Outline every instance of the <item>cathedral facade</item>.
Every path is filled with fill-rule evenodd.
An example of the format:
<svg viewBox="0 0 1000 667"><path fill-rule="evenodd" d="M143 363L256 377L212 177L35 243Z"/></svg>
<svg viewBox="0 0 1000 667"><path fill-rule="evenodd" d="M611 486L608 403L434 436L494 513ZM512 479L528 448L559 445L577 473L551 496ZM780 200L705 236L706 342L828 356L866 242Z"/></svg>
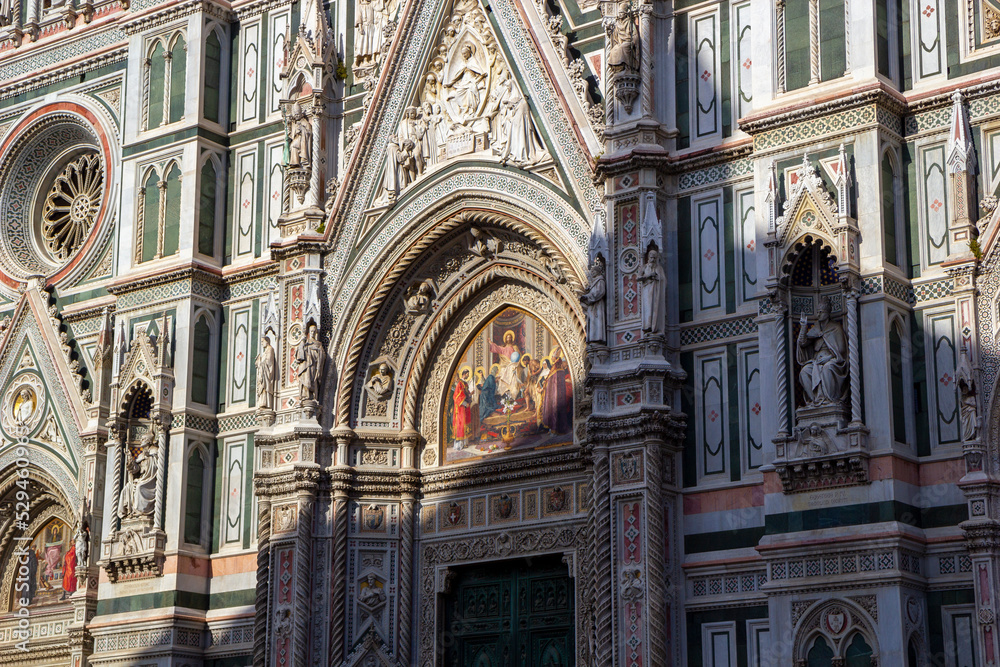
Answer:
<svg viewBox="0 0 1000 667"><path fill-rule="evenodd" d="M0 0L0 665L85 667L690 666L1000 666L1000 2L974 0Z"/></svg>

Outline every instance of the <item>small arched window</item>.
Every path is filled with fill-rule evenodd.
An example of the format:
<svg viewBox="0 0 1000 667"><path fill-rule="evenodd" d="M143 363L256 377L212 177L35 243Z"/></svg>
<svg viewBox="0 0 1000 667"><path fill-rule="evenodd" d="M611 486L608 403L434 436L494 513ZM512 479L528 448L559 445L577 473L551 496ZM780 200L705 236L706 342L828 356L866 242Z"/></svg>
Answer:
<svg viewBox="0 0 1000 667"><path fill-rule="evenodd" d="M817 636L807 655L807 667L832 667L834 654L832 649L827 642L825 638L821 636Z"/></svg>
<svg viewBox="0 0 1000 667"><path fill-rule="evenodd" d="M215 256L215 240L220 201L218 196L219 184L219 173L214 160L209 158L202 167L200 177L198 236L197 248L199 253L208 256Z"/></svg>
<svg viewBox="0 0 1000 667"><path fill-rule="evenodd" d="M847 646L845 654L845 667L871 667L873 651L862 635L859 633L854 635Z"/></svg>
<svg viewBox="0 0 1000 667"><path fill-rule="evenodd" d="M173 44L170 54L170 83L169 87L170 95L169 115L168 122L173 123L182 119L184 115L186 67L186 45L183 35L178 34Z"/></svg>
<svg viewBox="0 0 1000 667"><path fill-rule="evenodd" d="M222 47L216 31L212 30L206 40L205 53L204 104L204 119L220 123L220 92L222 85Z"/></svg>
<svg viewBox="0 0 1000 667"><path fill-rule="evenodd" d="M209 405L209 397L211 350L211 330L206 315L198 318L193 330L192 362L191 369L191 401L205 405Z"/></svg>
<svg viewBox="0 0 1000 667"><path fill-rule="evenodd" d="M158 241L158 223L160 195L159 176L155 169L150 169L143 185L139 216L139 239L141 246L141 251L139 255L139 261L151 261L156 256Z"/></svg>
<svg viewBox="0 0 1000 667"><path fill-rule="evenodd" d="M172 163L167 173L165 193L166 199L163 224L161 256L170 256L178 252L178 247L180 228L181 196L181 173L177 163Z"/></svg>
<svg viewBox="0 0 1000 667"><path fill-rule="evenodd" d="M208 467L202 449L195 445L190 452L187 467L187 472L185 496L184 539L185 543L205 546L205 536L207 532L205 528L205 499L208 495L207 473Z"/></svg>
<svg viewBox="0 0 1000 667"><path fill-rule="evenodd" d="M896 189L897 183L895 169L888 153L883 156L881 172L882 210L883 234L883 257L886 262L894 265L899 266L897 227Z"/></svg>
<svg viewBox="0 0 1000 667"><path fill-rule="evenodd" d="M166 88L166 76L167 60L165 56L166 51L162 42L157 41L146 62L147 74L147 88L146 129L155 129L164 123L164 99Z"/></svg>
<svg viewBox="0 0 1000 667"><path fill-rule="evenodd" d="M902 343L903 339L899 324L897 323L891 326L889 337L889 370L892 407L892 427L893 437L896 442L907 443L906 426L907 414L905 396L905 382L904 365L906 361Z"/></svg>

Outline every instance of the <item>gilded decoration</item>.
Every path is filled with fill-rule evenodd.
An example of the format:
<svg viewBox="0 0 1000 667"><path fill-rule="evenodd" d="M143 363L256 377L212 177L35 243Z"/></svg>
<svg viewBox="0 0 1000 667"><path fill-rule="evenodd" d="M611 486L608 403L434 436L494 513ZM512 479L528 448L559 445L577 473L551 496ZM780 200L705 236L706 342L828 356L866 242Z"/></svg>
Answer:
<svg viewBox="0 0 1000 667"><path fill-rule="evenodd" d="M449 384L449 392L445 402L444 450L447 462L461 461L499 452L565 444L572 441L573 383L565 355L556 337L538 318L518 308L507 307L480 329L461 354Z"/></svg>
<svg viewBox="0 0 1000 667"><path fill-rule="evenodd" d="M46 395L41 378L33 373L26 373L19 376L8 388L4 395L0 422L8 435L28 434L34 431L45 413L46 401Z"/></svg>

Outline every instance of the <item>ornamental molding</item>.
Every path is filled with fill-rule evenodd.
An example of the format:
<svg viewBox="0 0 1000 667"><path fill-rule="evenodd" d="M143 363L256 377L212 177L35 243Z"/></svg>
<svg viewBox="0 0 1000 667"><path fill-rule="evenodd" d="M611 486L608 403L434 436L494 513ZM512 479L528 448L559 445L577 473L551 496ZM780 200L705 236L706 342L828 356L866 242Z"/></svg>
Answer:
<svg viewBox="0 0 1000 667"><path fill-rule="evenodd" d="M139 277L128 277L108 286L106 291L117 297L161 285L188 280L213 286L220 287L225 284L221 276L215 273L211 273L199 267L186 267L177 270Z"/></svg>
<svg viewBox="0 0 1000 667"><path fill-rule="evenodd" d="M176 4L169 4L157 5L144 12L119 21L117 26L125 35L130 36L155 29L171 22L199 12L223 22L228 23L234 21L236 17L234 12L209 0L184 0Z"/></svg>
<svg viewBox="0 0 1000 667"><path fill-rule="evenodd" d="M589 571L588 534L585 521L572 521L557 527L540 529L534 528L521 531L502 531L460 539L451 538L424 544L421 548L419 581L420 605L417 622L419 667L433 667L438 634L437 623L442 586L446 587L450 577L449 567L469 563L555 553L571 554L582 572ZM578 584L575 588L578 613L575 628L576 656L588 655L590 637L587 631L588 614L584 613L584 587Z"/></svg>
<svg viewBox="0 0 1000 667"><path fill-rule="evenodd" d="M233 12L236 18L240 22L244 22L248 19L266 12L289 6L288 0L251 0L251 1L234 8Z"/></svg>
<svg viewBox="0 0 1000 667"><path fill-rule="evenodd" d="M799 106L788 110L784 107L775 111L763 111L740 119L739 124L740 129L750 135L756 134L839 112L864 107L874 103L895 115L904 115L907 111L906 101L878 85L859 92L816 104L806 102Z"/></svg>
<svg viewBox="0 0 1000 667"><path fill-rule="evenodd" d="M477 210L463 210L466 206L480 203L457 195L440 202L439 209L426 211L423 217L433 219L438 215L445 218L432 227L419 232L412 232L399 240L398 246L401 250L392 255L380 255L368 273L371 287L364 302L359 299L354 307L346 311L345 323L350 323L351 340L341 340L340 350L348 350L340 365L343 370L336 408L336 424L347 424L350 419L353 395L357 390L359 369L368 365L362 363L362 357L379 317L387 313L394 301L400 299L399 286L404 278L414 269L428 263L427 255L443 247L452 237L466 233L466 228L487 226L511 231L526 238L541 252L554 259L559 271L567 280L564 288L573 291L580 290L582 283L575 256L558 250L561 245L538 230L544 225L533 225L534 217L520 210L523 221L515 216L516 208L506 201L484 197L481 205L500 208L500 212L489 212ZM575 300L561 294L564 289L554 289L573 311L579 306ZM366 306L363 312L359 310L362 303ZM399 369L404 375L407 369Z"/></svg>
<svg viewBox="0 0 1000 667"><path fill-rule="evenodd" d="M587 463L580 448L574 447L569 451L528 455L515 459L503 458L441 468L430 471L423 472L421 490L426 494L493 487L530 480L569 475L583 475L587 470Z"/></svg>
<svg viewBox="0 0 1000 667"><path fill-rule="evenodd" d="M62 65L44 70L40 73L28 75L6 85L0 85L0 100L8 99L31 91L41 87L78 77L89 72L126 60L128 55L128 50L127 46L118 46L92 56L85 57L77 62Z"/></svg>

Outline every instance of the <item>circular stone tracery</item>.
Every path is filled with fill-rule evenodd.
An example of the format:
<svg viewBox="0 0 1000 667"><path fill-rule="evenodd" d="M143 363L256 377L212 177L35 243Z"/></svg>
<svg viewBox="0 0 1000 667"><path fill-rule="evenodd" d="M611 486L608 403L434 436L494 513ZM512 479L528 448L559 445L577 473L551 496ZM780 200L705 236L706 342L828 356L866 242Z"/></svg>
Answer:
<svg viewBox="0 0 1000 667"><path fill-rule="evenodd" d="M64 102L38 109L26 116L0 146L0 211L4 211L4 223L0 231L0 281L10 290L34 275L57 281L76 272L78 267L85 266L99 246L97 236L108 234L109 228L103 221L109 217L109 206L115 161L102 120L86 107L74 102Z"/></svg>
<svg viewBox="0 0 1000 667"><path fill-rule="evenodd" d="M104 180L103 169L97 152L91 152L73 160L63 168L52 184L43 206L41 231L46 248L54 260L63 261L72 256L82 245L93 226L100 208Z"/></svg>

